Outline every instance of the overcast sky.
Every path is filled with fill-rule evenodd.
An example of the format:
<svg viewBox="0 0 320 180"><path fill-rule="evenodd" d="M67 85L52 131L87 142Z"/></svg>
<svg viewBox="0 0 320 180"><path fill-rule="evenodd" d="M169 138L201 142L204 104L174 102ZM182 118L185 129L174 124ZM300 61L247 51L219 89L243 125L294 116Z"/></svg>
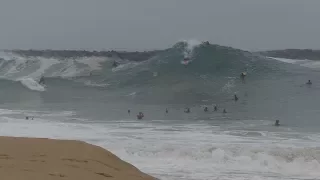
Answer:
<svg viewBox="0 0 320 180"><path fill-rule="evenodd" d="M166 48L183 39L190 39L207 40L215 44L226 45L248 50L257 50L287 48L309 48L320 49L320 0L0 0L0 49L7 49L18 48L27 49L31 48L36 49L117 49L136 50Z"/></svg>

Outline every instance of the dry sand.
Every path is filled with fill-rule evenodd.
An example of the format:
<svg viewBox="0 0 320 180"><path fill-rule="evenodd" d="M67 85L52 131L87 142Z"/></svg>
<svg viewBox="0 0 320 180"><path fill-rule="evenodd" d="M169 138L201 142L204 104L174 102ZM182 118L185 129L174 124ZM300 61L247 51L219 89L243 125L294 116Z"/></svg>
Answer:
<svg viewBox="0 0 320 180"><path fill-rule="evenodd" d="M151 180L155 178L143 173L130 164L123 161L108 151L100 147L85 143L85 142L70 140L56 140L40 138L32 138L0 137L0 179L3 180L104 180L108 179L117 180Z"/></svg>

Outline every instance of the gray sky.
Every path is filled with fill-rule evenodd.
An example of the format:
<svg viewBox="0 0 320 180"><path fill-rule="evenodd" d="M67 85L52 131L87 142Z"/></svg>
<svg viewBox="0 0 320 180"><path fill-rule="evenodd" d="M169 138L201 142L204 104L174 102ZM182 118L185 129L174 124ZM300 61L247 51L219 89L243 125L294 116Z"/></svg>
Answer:
<svg viewBox="0 0 320 180"><path fill-rule="evenodd" d="M27 49L31 48L38 49L44 49L48 48L57 49L115 49L138 50L170 47L179 40L186 39L208 40L215 44L225 45L248 50L257 50L287 48L309 48L320 49L320 0L0 0L0 49L7 49L18 48Z"/></svg>

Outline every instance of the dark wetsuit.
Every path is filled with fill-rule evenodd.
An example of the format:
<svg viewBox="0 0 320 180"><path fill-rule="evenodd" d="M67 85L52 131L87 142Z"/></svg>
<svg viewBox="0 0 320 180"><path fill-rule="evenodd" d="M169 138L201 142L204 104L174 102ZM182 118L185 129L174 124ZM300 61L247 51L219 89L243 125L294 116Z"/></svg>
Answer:
<svg viewBox="0 0 320 180"><path fill-rule="evenodd" d="M208 111L208 107L205 107L204 110L204 112L207 112Z"/></svg>
<svg viewBox="0 0 320 180"><path fill-rule="evenodd" d="M234 95L234 100L237 101L238 101L238 99L237 95Z"/></svg>
<svg viewBox="0 0 320 180"><path fill-rule="evenodd" d="M139 114L137 116L138 119L142 119L144 116L145 115L141 112L139 112Z"/></svg>
<svg viewBox="0 0 320 180"><path fill-rule="evenodd" d="M309 81L305 84L310 85L312 84L311 80L307 80Z"/></svg>
<svg viewBox="0 0 320 180"><path fill-rule="evenodd" d="M42 76L39 81L39 84L45 84L44 79L44 77Z"/></svg>
<svg viewBox="0 0 320 180"><path fill-rule="evenodd" d="M113 67L117 67L118 65L118 64L115 60L113 63Z"/></svg>

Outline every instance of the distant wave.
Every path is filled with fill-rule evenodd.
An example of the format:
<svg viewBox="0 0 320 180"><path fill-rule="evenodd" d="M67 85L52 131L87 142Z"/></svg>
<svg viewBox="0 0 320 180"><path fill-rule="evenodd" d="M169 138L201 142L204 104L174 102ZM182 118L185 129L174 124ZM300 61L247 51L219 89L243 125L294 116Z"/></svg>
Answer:
<svg viewBox="0 0 320 180"><path fill-rule="evenodd" d="M269 58L283 62L292 64L296 64L301 66L310 68L315 69L320 69L320 61L309 60L305 59L289 59L285 58L271 57L267 57Z"/></svg>
<svg viewBox="0 0 320 180"><path fill-rule="evenodd" d="M305 59L312 60L320 60L320 50L306 49L286 49L282 50L279 50L263 51L257 53L264 55L265 56L277 57L279 58L294 59L298 59L296 60L302 59L307 60Z"/></svg>

